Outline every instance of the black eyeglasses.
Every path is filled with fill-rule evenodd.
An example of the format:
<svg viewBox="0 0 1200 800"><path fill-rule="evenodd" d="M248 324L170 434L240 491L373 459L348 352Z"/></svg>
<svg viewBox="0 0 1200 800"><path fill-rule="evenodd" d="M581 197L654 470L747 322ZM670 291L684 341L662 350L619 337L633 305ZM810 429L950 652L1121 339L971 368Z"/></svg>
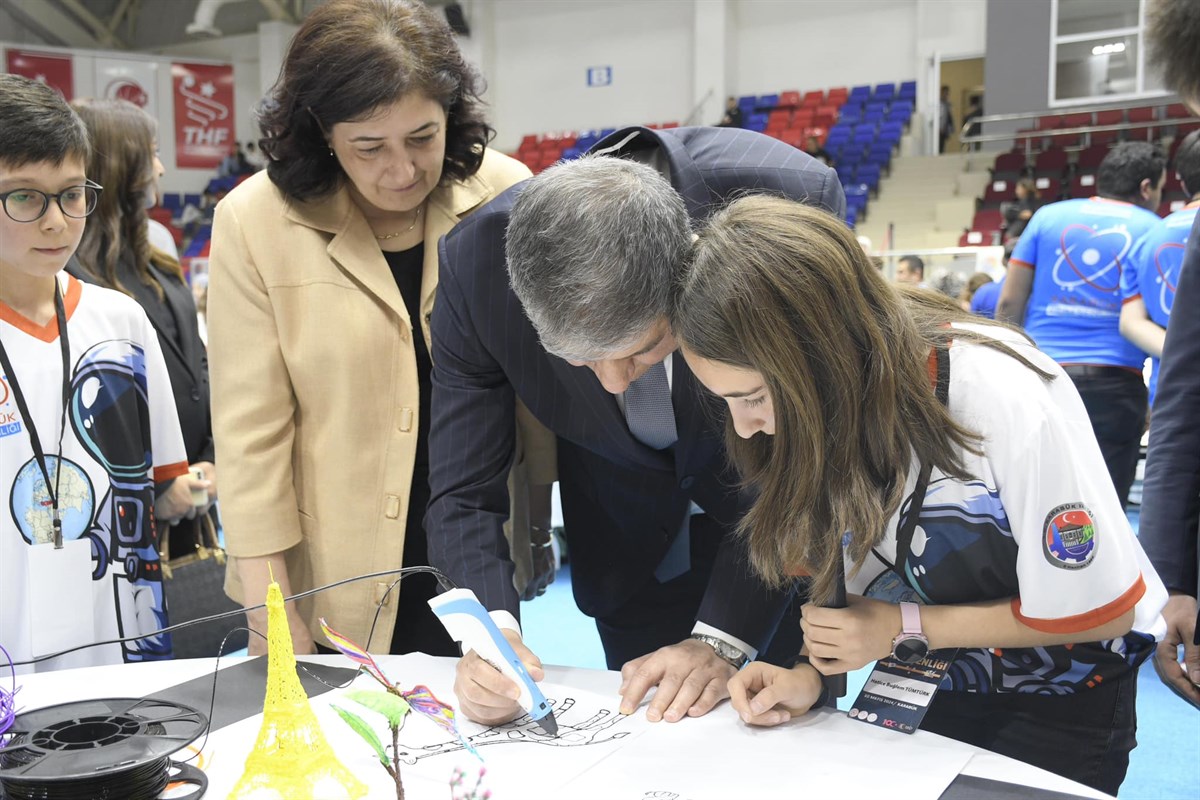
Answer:
<svg viewBox="0 0 1200 800"><path fill-rule="evenodd" d="M45 214L52 199L57 203L64 216L76 219L85 218L95 210L102 187L88 179L84 184L69 187L56 194L50 194L34 189L16 189L0 195L0 200L7 215L16 222L25 223L35 222Z"/></svg>

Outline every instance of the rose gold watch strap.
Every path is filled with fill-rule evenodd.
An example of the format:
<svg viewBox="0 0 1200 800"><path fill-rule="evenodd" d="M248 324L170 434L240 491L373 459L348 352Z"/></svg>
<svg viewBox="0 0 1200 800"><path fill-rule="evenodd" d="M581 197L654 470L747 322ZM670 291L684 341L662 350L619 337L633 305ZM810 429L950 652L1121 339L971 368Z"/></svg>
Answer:
<svg viewBox="0 0 1200 800"><path fill-rule="evenodd" d="M910 634L923 635L920 617L920 608L918 604L910 602L900 602L900 607L902 619L902 634Z"/></svg>

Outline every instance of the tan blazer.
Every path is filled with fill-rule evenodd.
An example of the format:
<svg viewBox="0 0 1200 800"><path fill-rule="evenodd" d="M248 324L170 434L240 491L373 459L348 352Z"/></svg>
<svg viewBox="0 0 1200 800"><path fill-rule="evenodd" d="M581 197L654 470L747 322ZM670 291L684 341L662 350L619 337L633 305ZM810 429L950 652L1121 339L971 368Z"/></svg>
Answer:
<svg viewBox="0 0 1200 800"><path fill-rule="evenodd" d="M300 591L355 575L400 567L417 440L419 403L411 321L392 274L368 224L344 188L316 202L291 202L260 172L233 190L216 208L211 251L208 319L214 431L221 481L220 505L232 567L227 571L226 592L238 602L262 602L263 598L243 598L235 560L285 551L292 590ZM424 227L425 250L419 320L428 343L438 274L437 241L461 219L530 173L524 164L489 150L476 176L438 189L430 195ZM331 626L364 646L376 604L394 577L356 582L300 603L315 641L323 641L317 619L324 616ZM520 436L541 466L517 465L553 481L553 438L544 430ZM382 653L388 650L397 612L394 591L379 616L371 648Z"/></svg>

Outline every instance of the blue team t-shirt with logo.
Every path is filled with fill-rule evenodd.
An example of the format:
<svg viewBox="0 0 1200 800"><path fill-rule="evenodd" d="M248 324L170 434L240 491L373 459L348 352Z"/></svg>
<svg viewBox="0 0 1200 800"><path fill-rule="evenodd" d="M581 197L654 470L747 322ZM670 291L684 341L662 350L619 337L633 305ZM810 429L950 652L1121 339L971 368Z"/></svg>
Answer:
<svg viewBox="0 0 1200 800"><path fill-rule="evenodd" d="M1164 328L1168 323L1184 258L1186 244L1200 209L1200 201L1195 201L1161 221L1135 245L1129 261L1129 268L1122 272L1122 294L1125 301L1141 297L1151 320ZM1150 403L1153 404L1156 391L1160 358L1151 357L1152 368L1150 382Z"/></svg>
<svg viewBox="0 0 1200 800"><path fill-rule="evenodd" d="M1088 364L1141 368L1147 355L1119 334L1122 271L1126 269L1135 244L1161 220L1153 213L1133 204L1101 198L1065 200L1040 208L1034 215L1021 235L1009 265L1036 270L1024 322L1025 330L1043 351L1062 364Z"/></svg>

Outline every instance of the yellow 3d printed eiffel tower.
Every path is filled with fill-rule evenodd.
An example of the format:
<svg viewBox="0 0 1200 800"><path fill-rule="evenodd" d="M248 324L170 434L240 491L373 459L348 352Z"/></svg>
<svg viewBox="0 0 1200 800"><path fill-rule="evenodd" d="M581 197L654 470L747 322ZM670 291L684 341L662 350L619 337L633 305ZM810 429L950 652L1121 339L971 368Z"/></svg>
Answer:
<svg viewBox="0 0 1200 800"><path fill-rule="evenodd" d="M268 608L268 673L262 725L255 746L246 761L245 772L228 797L243 800L257 800L274 797L284 800L306 800L332 797L331 786L342 786L346 800L355 800L367 795L367 787L357 780L337 759L325 738L297 674L295 656L281 591L277 582L269 584L266 603Z"/></svg>

